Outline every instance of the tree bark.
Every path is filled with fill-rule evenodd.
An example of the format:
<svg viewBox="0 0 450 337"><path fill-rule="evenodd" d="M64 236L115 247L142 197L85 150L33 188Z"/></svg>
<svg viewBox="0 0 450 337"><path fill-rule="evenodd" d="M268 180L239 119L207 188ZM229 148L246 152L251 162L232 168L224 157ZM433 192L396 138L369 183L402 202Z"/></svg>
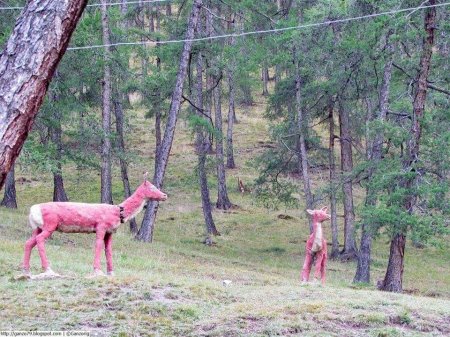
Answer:
<svg viewBox="0 0 450 337"><path fill-rule="evenodd" d="M230 63L227 68L227 72L229 93L229 104L227 126L227 139L226 156L227 158L226 167L230 169L234 169L236 167L234 158L233 139L233 132L234 124L236 116L235 111L235 89L234 74L236 66L236 62L233 55ZM229 42L231 47L235 47L235 39L232 35ZM234 30L234 20L229 25L229 30Z"/></svg>
<svg viewBox="0 0 450 337"><path fill-rule="evenodd" d="M198 125L196 133L196 150L198 157L198 171L203 213L205 221L207 236L205 240L206 245L212 243L211 235L220 235L216 228L213 220L209 189L207 180L206 165L207 153L210 145L208 135L200 128L202 127ZM199 97L197 100L197 104L199 108L204 107L200 100L203 94L196 92ZM196 78L198 79L202 79L201 75ZM201 118L202 116L198 112L197 113ZM201 84L199 87L202 88Z"/></svg>
<svg viewBox="0 0 450 337"><path fill-rule="evenodd" d="M124 157L125 153L125 145L123 128L124 124L123 101L123 96L118 89L115 89L114 111L115 115L116 122L117 142L117 148L119 152L119 160L121 172L121 176L123 184L124 190L124 196L126 200L132 194L129 181L127 167L128 169L128 163ZM130 220L130 233L136 234L138 230L138 227L135 219L134 218Z"/></svg>
<svg viewBox="0 0 450 337"><path fill-rule="evenodd" d="M202 207L205 223L207 235L205 241L206 244L212 244L212 240L211 235L219 235L213 220L210 195L207 179L206 165L207 153L210 152L211 144L208 131L203 130L203 125L198 125L196 128L196 150L198 157L198 170L197 168L202 203ZM199 51L197 57L196 88L196 106L200 109L202 109L204 114L209 117L213 102L211 93L208 93L204 98L203 91L203 56L201 51ZM206 78L207 80L206 86L209 92L213 84L213 76L207 72ZM211 29L211 20L209 12L206 16L206 25L207 35L210 35ZM201 22L197 26L197 31L200 37L202 31ZM206 118L203 114L196 110L195 112L200 119ZM216 92L214 88L212 91ZM206 109L203 108L205 104Z"/></svg>
<svg viewBox="0 0 450 337"><path fill-rule="evenodd" d="M423 40L422 53L420 60L418 76L413 104L413 112L411 129L406 151L402 165L404 172L411 172L414 168L419 156L419 145L421 134L421 121L423 117L428 86L427 85L430 69L435 36L434 31L436 28L436 7L430 7L425 10L424 23L425 35ZM395 234L391 242L390 255L387 269L385 277L380 286L381 290L396 292L402 292L402 284L404 255L406 240L406 227ZM408 193L405 199L403 206L404 210L411 214L416 201L414 193ZM416 177L407 176L400 183L400 188L407 190L411 190L415 183ZM429 0L428 5L436 5L436 0Z"/></svg>
<svg viewBox="0 0 450 337"><path fill-rule="evenodd" d="M16 191L15 186L15 165L13 165L10 170L8 174L7 174L5 186L4 197L0 204L0 206L4 206L8 208L12 208L16 209L17 207Z"/></svg>
<svg viewBox="0 0 450 337"><path fill-rule="evenodd" d="M386 57L380 94L379 112L376 118L381 122L385 122L389 107L389 98L391 77L392 73L393 57L393 46L390 41L390 37L393 33L390 29L386 36ZM355 276L353 282L357 282L370 283L370 266L372 239L371 232L363 222L361 229L361 239L360 248L357 254L357 267ZM370 162L370 168L368 174L368 184L370 185L374 172L382 158L382 147L384 140L384 134L381 129L368 143L367 150L367 158ZM365 202L366 206L374 206L377 200L370 186L366 189L366 198Z"/></svg>
<svg viewBox="0 0 450 337"><path fill-rule="evenodd" d="M105 47L104 52L104 75L102 83L102 126L103 130L102 147L102 151L101 156L102 160L101 167L101 202L104 203L113 204L112 195L111 157L111 71L110 66L111 54L110 47ZM103 44L110 45L109 20L107 10L107 0L102 0L101 3L102 30Z"/></svg>
<svg viewBox="0 0 450 337"><path fill-rule="evenodd" d="M336 176L335 153L335 134L334 111L334 103L331 98L328 105L329 131L329 166L330 188L330 213L331 217L330 222L332 237L332 246L331 257L335 258L339 256L338 227L337 222L336 195L336 183L337 181Z"/></svg>
<svg viewBox="0 0 450 337"><path fill-rule="evenodd" d="M159 88L158 88L156 92L157 110L156 108L155 119L155 171L156 169L156 164L159 160L158 158L160 153L161 143L162 134L161 129L162 116L160 103L161 97L160 99L161 94ZM156 62L157 73L161 73L161 60L159 54L160 44L157 42L155 47L157 51ZM159 33L160 29L160 14L158 8L156 10L156 29ZM159 36L156 40L159 41Z"/></svg>
<svg viewBox="0 0 450 337"><path fill-rule="evenodd" d="M184 44L180 58L175 87L173 93L169 112L162 142L153 181L154 185L158 188L162 188L163 181L175 131L176 124L181 103L184 80L186 75L188 62L192 44L191 40L194 36L194 31L197 24L200 9L202 6L202 0L194 0L192 10L188 20L187 32L185 38L187 40ZM148 203L140 229L137 235L137 239L148 242L152 242L153 238L154 224L158 207L158 202L153 201Z"/></svg>
<svg viewBox="0 0 450 337"><path fill-rule="evenodd" d="M401 234L395 234L393 239L391 240L390 251L388 266L385 277L380 286L380 289L383 290L393 292L402 292L402 285L404 266L404 255L405 249L406 239L405 235Z"/></svg>
<svg viewBox="0 0 450 337"><path fill-rule="evenodd" d="M17 20L14 30L7 43L0 57L0 188L2 187L5 179L20 152L30 130L54 72L67 47L71 36L86 5L87 0L69 0L64 2L52 0L29 1Z"/></svg>
<svg viewBox="0 0 450 337"><path fill-rule="evenodd" d="M352 260L356 258L356 251L354 237L354 220L355 216L354 213L353 200L352 181L350 176L349 176L353 168L352 153L352 147L350 129L349 112L343 105L341 101L339 101L339 113L340 133L341 155L341 166L343 183L344 221L344 248L341 254L341 258L345 260Z"/></svg>
<svg viewBox="0 0 450 337"><path fill-rule="evenodd" d="M61 115L58 111L54 116L55 117L54 124L51 129L52 136L52 140L56 147L55 162L56 160L56 169L53 173L54 188L53 197L53 201L66 202L69 200L65 191L63 178L62 173L62 166L61 162L62 158L62 136L61 119Z"/></svg>
<svg viewBox="0 0 450 337"><path fill-rule="evenodd" d="M267 96L269 95L268 86L269 76L269 72L267 66L264 65L262 68L262 74L263 90L262 94L263 96Z"/></svg>
<svg viewBox="0 0 450 337"><path fill-rule="evenodd" d="M306 131L307 125L304 114L302 103L302 94L300 69L299 62L296 55L295 46L294 49L294 58L296 75L295 80L296 103L297 123L297 131L299 135L297 144L298 158L298 162L299 172L301 172L303 180L303 190L305 197L306 209L313 209L313 199L311 191L309 174L308 170L308 161L306 149L306 143L304 135ZM313 225L311 217L308 217L310 232L313 233Z"/></svg>
<svg viewBox="0 0 450 337"><path fill-rule="evenodd" d="M229 199L227 191L226 179L226 175L224 161L223 138L222 116L221 105L221 86L219 81L219 83L214 90L215 112L216 146L217 173L218 183L218 196L216 204L216 208L226 210L232 207L232 204Z"/></svg>

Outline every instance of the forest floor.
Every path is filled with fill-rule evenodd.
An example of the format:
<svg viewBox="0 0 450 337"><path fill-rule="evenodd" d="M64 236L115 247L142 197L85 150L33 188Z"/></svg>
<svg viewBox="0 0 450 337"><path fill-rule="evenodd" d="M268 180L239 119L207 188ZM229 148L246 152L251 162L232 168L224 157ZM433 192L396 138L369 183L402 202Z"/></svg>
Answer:
<svg viewBox="0 0 450 337"><path fill-rule="evenodd" d="M55 233L47 245L48 256L54 270L64 275L62 279L16 281L23 253L23 246L31 231L27 224L27 212L31 204L52 200L52 182L50 174L33 172L21 167L16 168L19 210L0 209L0 330L90 330L92 336L412 336L450 336L450 246L448 238L441 238L441 246L418 249L408 243L406 249L404 279L405 294L379 292L374 285L360 286L351 284L355 270L355 262L329 261L326 287L313 283L307 286L300 286L299 277L308 230L306 215L299 209L267 210L257 205L250 193L240 194L237 190L237 177L248 185L257 175L251 160L270 145L267 122L261 117L264 104L256 104L247 111L239 110L235 138L237 169L226 171L231 201L238 206L229 211L215 211L213 215L221 236L214 238L215 244L210 247L204 245L204 227L195 168L196 162L192 135L184 121L180 119L166 177L165 191L170 199L161 204L153 244L134 241L125 224L114 237L115 277L90 279L84 277L91 272L93 256L93 235ZM150 120L143 120L142 113L135 111L127 145L136 153L130 166L131 183L134 188L140 183L144 169L152 172L153 134ZM99 202L99 175L67 168L64 173L67 192L72 201ZM380 236L374 243L372 270L373 284L384 276L389 252L387 236ZM119 171L115 172L114 197L117 204L123 200ZM314 186L318 186L327 179L328 172L315 171ZM38 274L40 263L35 250L32 255L32 272ZM211 178L211 200L216 201L216 191ZM362 191L356 191L356 206L363 200ZM330 239L330 230L325 227L325 236ZM230 280L231 284L224 286L222 280ZM212 159L209 167L214 172Z"/></svg>

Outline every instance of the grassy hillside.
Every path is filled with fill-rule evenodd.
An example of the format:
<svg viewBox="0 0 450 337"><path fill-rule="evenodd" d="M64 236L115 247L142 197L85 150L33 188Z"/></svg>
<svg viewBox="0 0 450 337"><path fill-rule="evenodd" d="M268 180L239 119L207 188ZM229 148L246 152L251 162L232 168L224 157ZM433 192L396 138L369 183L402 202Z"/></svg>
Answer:
<svg viewBox="0 0 450 337"><path fill-rule="evenodd" d="M249 183L255 176L255 170L249 163L263 148L268 139L267 122L260 117L262 105L257 105L249 111L239 111L240 122L236 127L236 156L238 168L227 172L231 201L239 206L228 212L215 211L214 218L221 235L212 247L203 246L204 229L195 169L196 158L194 154L192 135L180 120L166 178L165 192L169 194L169 200L160 206L154 244L144 244L133 240L124 225L114 237L114 257L116 276L111 278L85 279L92 267L93 235L55 233L47 245L49 259L54 270L67 276L63 279L40 281L14 281L13 277L18 274L23 252L23 244L31 232L26 223L26 215L30 204L52 200L51 176L17 169L16 173L19 208L16 212L0 208L0 330L89 330L101 336L271 336L275 335L324 336L450 336L450 245L445 242L443 248L428 247L420 250L407 245L404 284L407 294L393 294L376 291L374 286L356 287L351 284L355 268L355 264L330 261L328 268L328 284L324 287L315 284L300 287L299 270L303 262L304 245L308 234L306 216L299 210L268 211L255 205L250 195L241 195L236 190L237 176ZM152 171L153 136L151 132L151 121L141 119L138 111L127 141L139 155L130 167L133 187L137 186L145 169ZM94 172L78 174L69 168L65 170L67 192L72 201L98 202L99 197L99 176ZM382 237L375 242L372 275L374 282L384 276L388 255L387 238ZM114 194L117 203L122 200L121 182L116 171ZM33 273L39 272L38 253L34 251L32 257ZM326 177L326 172L315 172L316 185ZM221 283L226 279L233 281L228 287ZM325 227L325 235L330 240L330 230ZM214 202L217 194L213 188L211 195Z"/></svg>

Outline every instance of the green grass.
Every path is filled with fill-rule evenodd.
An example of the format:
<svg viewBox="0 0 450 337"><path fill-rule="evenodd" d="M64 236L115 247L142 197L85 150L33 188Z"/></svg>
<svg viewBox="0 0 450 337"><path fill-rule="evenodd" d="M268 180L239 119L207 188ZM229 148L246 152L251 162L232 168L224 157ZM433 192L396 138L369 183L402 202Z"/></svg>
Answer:
<svg viewBox="0 0 450 337"><path fill-rule="evenodd" d="M408 244L406 249L404 283L407 294L391 294L377 291L374 285L363 286L351 284L355 269L354 263L328 262L328 284L324 287L314 284L301 288L299 277L308 230L306 216L297 209L270 211L256 206L250 195L241 195L236 190L237 176L249 183L256 175L249 162L262 149L259 142L267 141L267 123L259 117L261 113L259 106L241 117L236 129L236 156L238 168L227 172L231 201L239 206L227 212L214 211L214 219L222 236L214 238L216 244L211 247L203 246L204 228L196 177L193 173L196 161L192 146L192 136L180 121L166 177L165 190L169 196L168 201L161 204L153 245L133 241L124 225L114 237L114 259L116 276L112 278L86 279L92 268L93 252L93 235L54 233L47 245L48 255L54 270L63 274L67 278L41 281L14 281L21 263L24 243L31 231L26 223L27 210L30 204L52 200L52 183L50 175L43 174L33 177L30 172L18 170L16 175L33 181L17 185L19 210L0 209L0 330L88 330L102 336L290 336L444 336L450 334L450 248L448 242L441 248L417 249ZM72 201L99 202L99 175L94 172L84 172L80 175L71 167L65 169L67 192ZM130 163L131 186L138 186L144 169L152 172L151 148L144 140L150 121L141 121L134 125L130 137L140 133L145 135L128 142L138 148L141 161ZM389 251L386 237L382 237L374 243L372 273L373 283L384 276ZM116 170L114 188L115 201L120 203L122 191L119 174ZM39 273L38 253L34 251L32 257L32 272ZM357 190L357 203L362 201L362 192ZM232 280L232 285L223 286L224 279ZM211 197L214 202L217 193L213 188ZM289 215L287 219L278 218L280 214ZM330 230L325 228L325 235L329 238ZM320 172L314 178L320 183Z"/></svg>

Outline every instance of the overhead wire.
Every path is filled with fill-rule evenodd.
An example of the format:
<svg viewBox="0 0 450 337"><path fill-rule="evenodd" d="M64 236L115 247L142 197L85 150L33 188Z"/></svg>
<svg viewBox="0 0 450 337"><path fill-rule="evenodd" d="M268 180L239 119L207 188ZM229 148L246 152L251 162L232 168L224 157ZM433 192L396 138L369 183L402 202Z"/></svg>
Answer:
<svg viewBox="0 0 450 337"><path fill-rule="evenodd" d="M179 39L171 40L149 41L121 42L108 44L90 45L86 46L72 47L67 48L67 50L78 50L95 49L108 47L142 45L157 45L190 42L196 42L220 39L230 37L238 37L271 33L288 31L321 26L328 25L335 23L344 23L359 20L400 13L409 12L409 15L421 9L436 7L442 7L450 5L450 2L431 5L423 5L423 2L420 6L400 9L348 18L338 19L300 25L262 30L243 32L237 32L219 35L203 37L191 39ZM110 6L114 5L127 4L157 3L164 2L170 2L170 0L142 0L138 1L115 2L107 4ZM24 7L0 7L0 10L17 9L21 9ZM89 7L101 6L100 3L86 5Z"/></svg>
<svg viewBox="0 0 450 337"><path fill-rule="evenodd" d="M138 1L134 0L136 1L132 1L116 2L106 3L106 6L111 6L129 4L133 4L154 3L169 2L172 0L140 0ZM0 10L20 10L24 8L23 6L13 6L9 7L0 7ZM93 4L87 4L86 7L99 7L103 5L100 3L95 3Z"/></svg>
<svg viewBox="0 0 450 337"><path fill-rule="evenodd" d="M414 12L421 9L436 7L442 7L450 5L450 2L421 6L399 9L377 13L354 17L331 20L294 26L253 31L243 32L238 32L212 36L203 37L191 39L162 40L158 41L147 41L125 42L120 42L108 44L90 45L86 46L72 47L67 48L67 50L81 50L120 46L145 45L156 45L190 42L196 42L220 39L230 37L238 37L287 31L333 24L334 23L342 23L388 15L407 12Z"/></svg>

